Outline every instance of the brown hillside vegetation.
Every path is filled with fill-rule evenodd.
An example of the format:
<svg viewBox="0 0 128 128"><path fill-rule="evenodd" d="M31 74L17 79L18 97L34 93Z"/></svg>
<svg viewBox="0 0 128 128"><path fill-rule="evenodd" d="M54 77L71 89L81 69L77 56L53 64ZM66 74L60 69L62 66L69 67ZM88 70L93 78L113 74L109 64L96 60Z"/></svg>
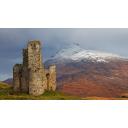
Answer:
<svg viewBox="0 0 128 128"><path fill-rule="evenodd" d="M79 63L75 64L59 65L58 68L58 83L59 85L58 90L67 94L83 97L94 97L92 96L99 97L127 97L128 91L128 61L112 61L114 62L100 64L88 63Z"/></svg>

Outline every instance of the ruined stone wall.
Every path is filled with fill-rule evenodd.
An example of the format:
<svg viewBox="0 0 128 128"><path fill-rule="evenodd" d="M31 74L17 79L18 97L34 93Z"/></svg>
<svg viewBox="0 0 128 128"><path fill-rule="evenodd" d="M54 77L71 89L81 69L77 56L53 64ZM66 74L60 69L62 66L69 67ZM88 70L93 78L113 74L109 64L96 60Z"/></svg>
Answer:
<svg viewBox="0 0 128 128"><path fill-rule="evenodd" d="M28 67L28 49L23 49L23 54L22 52L23 58L23 65L24 67Z"/></svg>
<svg viewBox="0 0 128 128"><path fill-rule="evenodd" d="M43 84L43 80L42 77L43 79L42 74L42 70L38 70L38 72L33 72L31 69L29 72L29 94L37 96L43 94L45 90L45 88Z"/></svg>
<svg viewBox="0 0 128 128"><path fill-rule="evenodd" d="M28 68L23 66L21 74L21 91L25 93L28 93L29 89L29 81L28 77L29 79Z"/></svg>
<svg viewBox="0 0 128 128"><path fill-rule="evenodd" d="M43 94L45 90L45 86L43 84L43 77L44 71L42 63L41 49L40 42L38 41L31 41L33 42L29 42L28 47L28 61L29 77L29 94L35 95L39 95Z"/></svg>
<svg viewBox="0 0 128 128"><path fill-rule="evenodd" d="M55 91L56 89L56 67L57 66L53 65L49 67L49 73L46 74L47 78L47 89L50 91Z"/></svg>
<svg viewBox="0 0 128 128"><path fill-rule="evenodd" d="M44 68L44 64L42 62L41 49L41 45L39 41L30 41L28 44L26 49L23 49L23 65L19 64L14 66L13 71L13 79L14 91L16 92L20 91L22 92L29 93L29 94L37 96L42 94L46 91L44 90L51 90L55 91L56 89L56 67L55 65L48 67L50 68L46 71Z"/></svg>
<svg viewBox="0 0 128 128"><path fill-rule="evenodd" d="M23 64L21 74L21 91L24 92L28 93L29 89L28 91L28 85L29 87L28 83L29 79L28 81L28 50L27 49L23 49Z"/></svg>
<svg viewBox="0 0 128 128"><path fill-rule="evenodd" d="M39 70L37 69L42 68L42 62L41 49L41 45L39 41L32 41L28 43L28 49L27 47L28 51L28 68L32 68L32 70Z"/></svg>
<svg viewBox="0 0 128 128"><path fill-rule="evenodd" d="M21 86L21 77L22 65L20 64L16 64L13 68L13 88L15 92L20 92Z"/></svg>

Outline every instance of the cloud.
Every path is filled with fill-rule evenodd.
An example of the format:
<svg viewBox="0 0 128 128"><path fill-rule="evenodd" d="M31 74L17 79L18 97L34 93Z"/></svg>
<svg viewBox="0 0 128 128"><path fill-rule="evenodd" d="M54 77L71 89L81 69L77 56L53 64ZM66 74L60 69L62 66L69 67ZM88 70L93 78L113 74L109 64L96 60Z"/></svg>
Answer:
<svg viewBox="0 0 128 128"><path fill-rule="evenodd" d="M68 47L70 44L75 42L80 44L80 46L86 49L98 50L108 52L115 53L123 56L128 57L128 29L91 29L87 28L87 29L61 28L60 29L54 28L45 28L41 29L37 28L1 28L0 31L0 63L1 61L0 68L0 79L4 79L11 75L12 69L12 68L14 64L22 61L22 49L27 46L26 45L29 40L39 40L42 42L44 59L45 60L58 51L64 47ZM2 75L5 74L7 75Z"/></svg>

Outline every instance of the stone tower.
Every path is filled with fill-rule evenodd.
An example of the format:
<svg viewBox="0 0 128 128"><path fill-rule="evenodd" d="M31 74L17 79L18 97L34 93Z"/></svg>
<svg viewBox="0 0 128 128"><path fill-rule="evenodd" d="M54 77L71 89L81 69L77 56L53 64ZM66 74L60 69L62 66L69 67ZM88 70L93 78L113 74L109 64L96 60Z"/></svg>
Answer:
<svg viewBox="0 0 128 128"><path fill-rule="evenodd" d="M13 68L13 79L14 91L16 92L20 92L21 87L20 83L21 85L21 78L20 80L21 76L22 65L20 64L16 64Z"/></svg>
<svg viewBox="0 0 128 128"><path fill-rule="evenodd" d="M47 84L47 90L51 91L51 90L55 91L56 89L56 67L57 66L53 65L51 66L50 67L48 73L46 75L48 81ZM54 85L54 86L53 87L53 85Z"/></svg>
<svg viewBox="0 0 128 128"><path fill-rule="evenodd" d="M14 90L15 92L19 92L30 93L28 94L37 96L42 94L46 91L44 90L50 90L55 91L56 89L56 66L54 65L50 66L48 70L44 69L44 65L42 62L41 48L41 44L40 41L30 41L28 44L26 49L23 49L23 64L16 64L13 69L13 82Z"/></svg>

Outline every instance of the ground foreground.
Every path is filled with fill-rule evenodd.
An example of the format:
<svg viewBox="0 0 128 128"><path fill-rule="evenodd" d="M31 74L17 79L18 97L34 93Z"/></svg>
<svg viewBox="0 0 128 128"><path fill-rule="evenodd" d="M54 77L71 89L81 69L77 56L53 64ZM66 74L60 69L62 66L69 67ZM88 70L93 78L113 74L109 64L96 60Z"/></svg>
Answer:
<svg viewBox="0 0 128 128"><path fill-rule="evenodd" d="M13 92L12 87L11 87L7 84L0 82L0 100L76 100L81 99L81 98L74 96L66 95L62 93L58 92L45 92L43 95L39 96L32 96L27 94L21 93L17 93L17 94Z"/></svg>
<svg viewBox="0 0 128 128"><path fill-rule="evenodd" d="M7 84L0 82L0 100L128 100L128 98L112 98L96 97L81 97L73 96L61 93L62 92L45 92L43 95L39 96L33 96L26 94L16 93L18 94L14 93L13 94L12 88L13 87L11 87Z"/></svg>

